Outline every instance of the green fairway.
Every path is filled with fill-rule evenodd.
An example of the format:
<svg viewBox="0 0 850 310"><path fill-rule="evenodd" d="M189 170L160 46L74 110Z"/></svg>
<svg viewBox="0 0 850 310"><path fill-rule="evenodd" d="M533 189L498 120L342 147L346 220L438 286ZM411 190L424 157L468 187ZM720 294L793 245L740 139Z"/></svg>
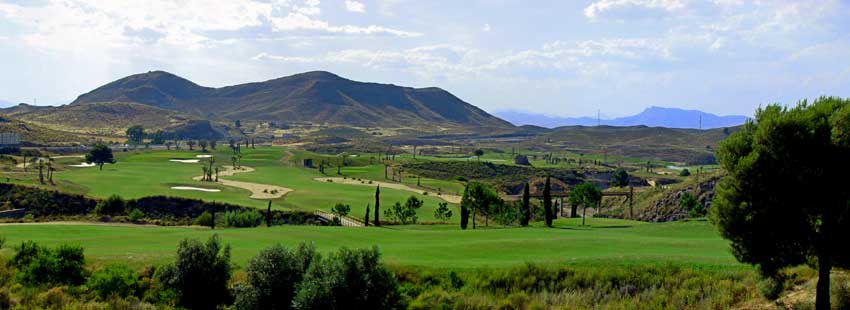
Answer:
<svg viewBox="0 0 850 310"><path fill-rule="evenodd" d="M266 207L267 200L250 199L250 191L209 182L195 181L191 178L202 174L202 163L183 163L169 161L173 159L197 159L197 155L210 154L215 156L217 166L231 166L231 152L220 146L219 150L208 153L197 151L141 151L126 153L117 153L118 161L115 165L105 165L103 171L93 168L68 168L56 173L56 179L64 190L102 198L117 194L125 198L137 198L156 195L176 196L231 203L256 207ZM280 147L263 147L255 149L243 149L241 164L257 170L223 178L232 180L281 186L295 190L284 197L274 200L274 207L309 211L320 209L328 211L337 203L351 204L351 216L359 219L363 218L367 204L374 205L374 187L358 186L317 181L313 179L326 176L313 169L304 168L286 159L287 151ZM431 195L422 195L400 190L382 189L381 202L385 208L396 202L403 202L412 194L426 202L418 214L420 222L434 222L433 212L442 200ZM382 164L344 168L344 175L378 179ZM217 189L221 192L202 192L170 189L173 186L190 186ZM457 190L459 185L433 180L424 180L426 184ZM408 185L416 185L414 180L406 180ZM328 176L336 176L335 171L328 171Z"/></svg>
<svg viewBox="0 0 850 310"><path fill-rule="evenodd" d="M138 267L145 264L167 262L173 258L178 241L185 238L205 239L215 232L232 246L234 262L242 266L261 249L276 243L292 246L302 242L313 242L320 251L334 251L340 247L362 248L377 245L386 261L392 264L430 268L452 268L456 269L515 266L528 262L579 265L618 265L671 263L688 265L698 268L744 268L729 252L728 242L720 238L710 223L702 221L654 224L619 220L591 219L592 227L580 227L575 219L556 221L556 228L541 227L485 229L463 231L455 226L417 226L374 228L321 227L313 226L282 226L267 228L209 230L197 228L108 226L83 224L0 225L0 234L7 238L6 254L12 253L9 248L25 240L31 240L51 246L66 243L83 245L88 259L95 263L126 262Z"/></svg>

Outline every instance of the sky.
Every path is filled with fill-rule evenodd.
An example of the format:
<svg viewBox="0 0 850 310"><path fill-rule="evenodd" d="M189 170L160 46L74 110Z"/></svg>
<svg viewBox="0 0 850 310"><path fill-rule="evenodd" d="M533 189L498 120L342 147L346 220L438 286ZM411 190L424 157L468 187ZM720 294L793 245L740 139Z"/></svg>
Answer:
<svg viewBox="0 0 850 310"><path fill-rule="evenodd" d="M508 0L423 1L403 0L38 0L18 1L0 0L0 101L66 105L81 94L121 77L153 70L165 70L205 86L216 87L266 80L307 71L324 70L355 80L418 87L438 86L487 111L514 110L560 116L592 116L615 117L634 114L651 105L695 109L722 115L751 115L756 108L772 103L794 104L797 100L827 95L850 97L850 0L785 1L701 0L588 0L584 1Z"/></svg>

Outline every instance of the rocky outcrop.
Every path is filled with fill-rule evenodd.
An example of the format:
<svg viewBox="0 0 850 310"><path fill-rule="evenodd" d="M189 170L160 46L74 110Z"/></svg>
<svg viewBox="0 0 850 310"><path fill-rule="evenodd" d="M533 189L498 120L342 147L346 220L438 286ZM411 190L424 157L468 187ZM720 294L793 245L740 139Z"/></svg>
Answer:
<svg viewBox="0 0 850 310"><path fill-rule="evenodd" d="M711 210L711 205L715 194L714 189L720 177L712 177L700 182L697 184L691 184L663 193L660 198L650 201L647 207L637 214L638 220L652 222L661 222L674 221L689 217L688 212L679 206L682 195L688 192L692 193L697 199L707 210Z"/></svg>

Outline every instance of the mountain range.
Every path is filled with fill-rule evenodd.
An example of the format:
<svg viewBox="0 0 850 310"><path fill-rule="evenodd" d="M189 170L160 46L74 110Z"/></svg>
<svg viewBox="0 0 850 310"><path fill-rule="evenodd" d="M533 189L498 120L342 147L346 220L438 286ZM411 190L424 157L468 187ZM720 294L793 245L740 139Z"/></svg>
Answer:
<svg viewBox="0 0 850 310"><path fill-rule="evenodd" d="M589 117L556 117L539 114L511 111L496 112L495 115L518 126L525 125L532 125L550 128L565 126L595 126L599 124L610 126L639 126L700 129L711 129L737 126L745 123L748 117L736 115L728 116L721 116L696 110L688 110L675 108L653 107L648 108L636 115L611 119L600 119Z"/></svg>
<svg viewBox="0 0 850 310"><path fill-rule="evenodd" d="M7 100L0 99L0 108L10 107L16 105L10 101L5 101Z"/></svg>
<svg viewBox="0 0 850 310"><path fill-rule="evenodd" d="M501 120L439 88L414 88L385 84L357 82L323 71L308 72L266 81L218 88L205 87L173 74L161 70L124 77L80 96L67 107L77 107L89 104L120 103L134 103L205 119L272 121L287 123L295 122L366 127L426 127L512 127L508 122Z"/></svg>

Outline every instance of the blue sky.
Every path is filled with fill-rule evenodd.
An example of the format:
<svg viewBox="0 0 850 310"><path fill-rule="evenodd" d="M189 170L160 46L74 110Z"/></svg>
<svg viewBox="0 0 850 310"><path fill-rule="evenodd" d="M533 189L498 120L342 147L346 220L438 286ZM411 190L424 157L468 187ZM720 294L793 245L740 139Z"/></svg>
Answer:
<svg viewBox="0 0 850 310"><path fill-rule="evenodd" d="M786 103L822 95L850 97L850 0L794 1L693 0L486 1L338 0L195 0L173 1L151 0L48 0L0 1L0 100L61 105L100 85L128 75L153 70L166 70L205 86L220 86L265 80L311 70L327 70L351 79L418 87L438 86L488 111L511 109L562 116L595 115L598 109L608 118L632 114L652 105L705 110L715 114L749 114L760 105L777 102Z"/></svg>

